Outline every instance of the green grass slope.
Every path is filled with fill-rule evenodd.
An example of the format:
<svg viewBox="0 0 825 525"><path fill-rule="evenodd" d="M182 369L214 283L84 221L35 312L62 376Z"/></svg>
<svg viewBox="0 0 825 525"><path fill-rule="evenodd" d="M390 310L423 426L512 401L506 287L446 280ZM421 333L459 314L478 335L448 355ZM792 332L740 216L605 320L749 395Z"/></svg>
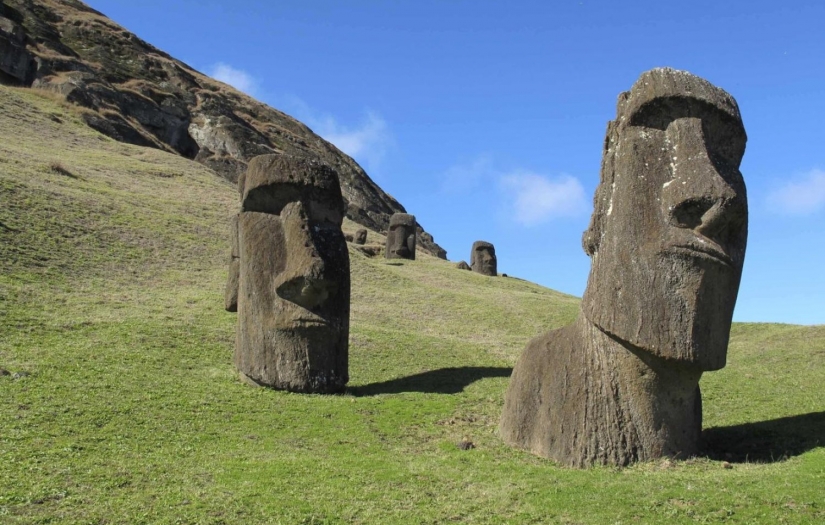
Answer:
<svg viewBox="0 0 825 525"><path fill-rule="evenodd" d="M825 521L825 327L754 324L734 326L727 368L702 379L709 450L706 457L680 462L664 461L619 469L569 470L502 445L495 430L510 369L528 338L574 319L579 300L515 278L485 278L425 255L415 262L391 262L352 251L351 384L342 396L297 395L247 387L236 380L231 363L235 316L222 310L230 215L236 206L236 189L198 164L162 152L117 143L86 128L68 106L35 91L0 88L0 367L10 373L0 376L0 523L567 523L820 523ZM463 451L455 445L465 437L477 446Z"/></svg>

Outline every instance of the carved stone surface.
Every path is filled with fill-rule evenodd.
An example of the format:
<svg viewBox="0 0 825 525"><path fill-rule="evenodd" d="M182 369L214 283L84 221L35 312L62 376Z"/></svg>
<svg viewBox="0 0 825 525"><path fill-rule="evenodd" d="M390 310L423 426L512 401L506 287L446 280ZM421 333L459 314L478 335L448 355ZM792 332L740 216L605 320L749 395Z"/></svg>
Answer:
<svg viewBox="0 0 825 525"><path fill-rule="evenodd" d="M471 267L464 261L461 261L455 265L457 269L466 270L471 270Z"/></svg>
<svg viewBox="0 0 825 525"><path fill-rule="evenodd" d="M239 277L237 306L238 324L234 363L244 379L250 383L298 392L332 393L343 391L348 380L348 341L350 298L349 256L341 225L346 210L336 173L328 166L317 161L285 155L263 155L250 161L243 183L241 212L238 219Z"/></svg>
<svg viewBox="0 0 825 525"><path fill-rule="evenodd" d="M407 259L414 260L416 248L416 230L417 224L414 216L406 213L394 213L390 220L389 230L387 234L386 243L385 255L387 259Z"/></svg>
<svg viewBox="0 0 825 525"><path fill-rule="evenodd" d="M367 237L367 230L365 229L359 229L355 232L354 239L354 243L359 245L363 245L366 243Z"/></svg>
<svg viewBox="0 0 825 525"><path fill-rule="evenodd" d="M698 383L702 373L724 367L732 315L739 286L747 237L747 202L744 182L739 167L747 141L737 104L729 94L694 75L670 69L655 69L642 74L631 90L619 96L616 120L609 122L599 185L596 192L591 223L583 238L584 249L591 257L591 270L578 319L573 324L532 340L517 363L508 388L500 429L505 442L567 465L624 464L661 457L686 457L697 453L701 424L701 400Z"/></svg>
<svg viewBox="0 0 825 525"><path fill-rule="evenodd" d="M472 245L471 256L471 261L470 266L474 272L489 276L497 276L497 260L494 247L491 243L483 241L477 241Z"/></svg>

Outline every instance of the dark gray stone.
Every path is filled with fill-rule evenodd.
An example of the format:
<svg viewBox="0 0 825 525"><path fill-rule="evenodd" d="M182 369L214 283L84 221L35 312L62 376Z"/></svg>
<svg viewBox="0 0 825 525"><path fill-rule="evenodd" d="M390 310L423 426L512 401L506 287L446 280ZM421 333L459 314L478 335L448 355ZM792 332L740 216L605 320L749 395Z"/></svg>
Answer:
<svg viewBox="0 0 825 525"><path fill-rule="evenodd" d="M472 269L470 265L468 265L465 261L461 261L455 265L457 269L466 270L470 270Z"/></svg>
<svg viewBox="0 0 825 525"><path fill-rule="evenodd" d="M297 392L330 393L343 391L348 380L348 342L350 294L349 256L341 225L346 210L335 170L320 162L286 155L265 155L251 159L244 181L242 204L238 220L239 275L237 339L234 362L242 377L249 383Z"/></svg>
<svg viewBox="0 0 825 525"><path fill-rule="evenodd" d="M414 216L406 213L396 213L391 216L386 242L385 257L388 259L405 259L414 260L416 248L416 230L417 224Z"/></svg>
<svg viewBox="0 0 825 525"><path fill-rule="evenodd" d="M0 16L0 83L19 85L29 85L33 79L36 67L35 59L26 48L26 36L23 28L10 19Z"/></svg>
<svg viewBox="0 0 825 525"><path fill-rule="evenodd" d="M506 395L500 430L506 443L578 468L594 464L624 464L663 457L686 457L697 454L702 412L699 380L703 372L724 367L732 316L743 265L747 234L747 205L744 181L739 168L747 140L736 102L728 93L689 73L670 69L657 69L643 73L630 91L619 96L616 119L608 124L601 174L590 225L583 238L584 249L591 257L591 270L578 319L573 324L532 340L516 365Z"/></svg>
<svg viewBox="0 0 825 525"><path fill-rule="evenodd" d="M362 245L366 244L367 236L367 230L365 229L358 229L355 234L354 239L355 244Z"/></svg>
<svg viewBox="0 0 825 525"><path fill-rule="evenodd" d="M497 276L497 260L494 247L491 243L483 241L477 241L472 245L470 266L474 272L489 276Z"/></svg>

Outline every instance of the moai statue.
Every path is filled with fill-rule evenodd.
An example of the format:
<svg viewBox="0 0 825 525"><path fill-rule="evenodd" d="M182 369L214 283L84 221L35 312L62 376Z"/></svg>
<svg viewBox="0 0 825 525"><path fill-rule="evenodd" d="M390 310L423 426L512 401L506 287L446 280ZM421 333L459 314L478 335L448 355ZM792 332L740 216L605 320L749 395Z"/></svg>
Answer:
<svg viewBox="0 0 825 525"><path fill-rule="evenodd" d="M388 259L406 259L415 260L416 242L416 220L414 216L406 213L396 213L391 216L390 221L389 229L386 240L385 257Z"/></svg>
<svg viewBox="0 0 825 525"><path fill-rule="evenodd" d="M470 267L474 272L489 276L497 276L497 260L494 246L490 243L483 241L476 241L472 246Z"/></svg>
<svg viewBox="0 0 825 525"><path fill-rule="evenodd" d="M461 261L454 266L458 269L465 270L471 270L471 267L465 261Z"/></svg>
<svg viewBox="0 0 825 525"><path fill-rule="evenodd" d="M358 229L355 233L354 239L354 243L358 245L363 245L366 243L367 237L367 230L365 229Z"/></svg>
<svg viewBox="0 0 825 525"><path fill-rule="evenodd" d="M317 161L286 155L265 155L252 158L243 179L242 202L237 224L239 278L237 300L238 320L234 363L244 380L252 384L297 392L330 393L343 391L348 380L348 342L350 299L349 255L341 226L346 208L341 193L338 177L333 169Z"/></svg>
<svg viewBox="0 0 825 525"><path fill-rule="evenodd" d="M687 457L697 453L702 414L699 380L703 372L721 369L725 364L729 333L744 260L747 234L747 206L745 186L739 167L747 139L736 102L728 93L689 73L670 69L655 69L642 74L631 90L619 96L616 119L608 124L600 178L590 225L583 238L583 247L591 258L591 271L578 318L573 324L531 340L515 366L507 392L500 430L505 442L570 466L582 467L594 464L622 465L662 457Z"/></svg>

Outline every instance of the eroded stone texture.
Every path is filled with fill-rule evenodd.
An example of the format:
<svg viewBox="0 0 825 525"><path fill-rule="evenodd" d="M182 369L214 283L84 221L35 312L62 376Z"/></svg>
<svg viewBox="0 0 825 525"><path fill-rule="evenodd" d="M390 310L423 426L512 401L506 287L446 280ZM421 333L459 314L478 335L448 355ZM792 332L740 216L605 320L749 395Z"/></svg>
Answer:
<svg viewBox="0 0 825 525"><path fill-rule="evenodd" d="M26 36L23 28L13 21L5 17L5 8L0 14L0 83L26 85L30 83L33 77L36 65L34 58L26 48Z"/></svg>
<svg viewBox="0 0 825 525"><path fill-rule="evenodd" d="M497 260L494 247L491 243L483 241L477 241L472 245L470 266L474 272L489 276L497 276Z"/></svg>
<svg viewBox="0 0 825 525"><path fill-rule="evenodd" d="M359 229L355 232L354 239L354 243L359 245L363 245L366 243L367 237L367 230L365 229Z"/></svg>
<svg viewBox="0 0 825 525"><path fill-rule="evenodd" d="M385 258L390 259L407 259L414 260L416 248L416 228L417 224L414 216L406 213L394 213L391 218L386 240Z"/></svg>
<svg viewBox="0 0 825 525"><path fill-rule="evenodd" d="M584 249L591 257L591 270L578 319L573 324L532 340L517 363L508 388L500 429L505 442L567 465L624 464L661 457L686 457L697 453L701 424L701 400L698 383L702 373L724 367L734 302L737 296L747 238L747 202L744 182L739 168L747 140L736 102L728 93L689 73L668 69L657 69L643 73L630 91L619 96L616 119L608 124L599 186L596 191L592 220L583 238Z"/></svg>
<svg viewBox="0 0 825 525"><path fill-rule="evenodd" d="M263 155L250 160L243 184L241 212L238 219L239 276L237 337L234 363L244 379L255 384L298 392L332 393L342 391L348 380L348 339L350 296L349 256L341 225L346 210L336 173L328 166L317 161L285 155Z"/></svg>
<svg viewBox="0 0 825 525"><path fill-rule="evenodd" d="M230 228L231 250L229 264L229 273L225 291L225 310L231 312L237 312L238 290L240 266L239 258L238 235L238 220L239 216L237 214L232 217Z"/></svg>

